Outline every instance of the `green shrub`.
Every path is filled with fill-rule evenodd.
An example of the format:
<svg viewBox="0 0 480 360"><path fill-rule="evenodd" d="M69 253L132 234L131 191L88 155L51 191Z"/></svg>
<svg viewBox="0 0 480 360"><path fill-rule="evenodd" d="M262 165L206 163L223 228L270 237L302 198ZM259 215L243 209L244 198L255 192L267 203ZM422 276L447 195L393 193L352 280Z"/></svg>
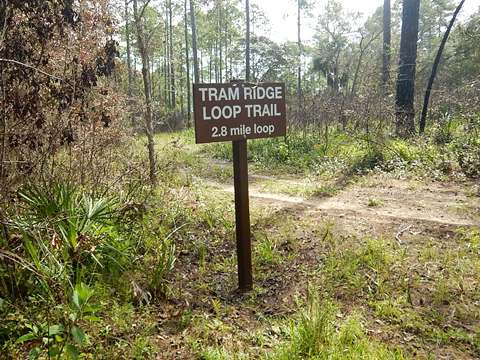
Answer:
<svg viewBox="0 0 480 360"><path fill-rule="evenodd" d="M126 254L115 248L115 235L112 230L113 221L117 208L117 202L110 198L95 198L83 193L79 189L69 185L59 184L50 188L31 185L23 188L19 193L19 213L14 220L12 229L17 232L22 242L22 250L18 255L18 259L22 258L32 266L27 267L19 260L19 264L36 276L36 280L48 294L55 297L58 286L66 292L70 291L88 275L91 280L92 275L102 269L108 270L107 262L113 260L117 262ZM88 265L90 271L85 271Z"/></svg>
<svg viewBox="0 0 480 360"><path fill-rule="evenodd" d="M57 306L57 308L64 315L52 323L48 316L45 321L25 323L23 335L17 338L15 343L18 347L24 344L30 344L29 349L29 359L35 359L39 358L43 355L48 354L48 358L54 357L59 358L75 359L79 358L82 347L88 343L88 338L83 325L89 322L96 322L100 320L95 314L101 308L92 302L95 290L82 283L81 283L76 285L71 294L69 306Z"/></svg>
<svg viewBox="0 0 480 360"><path fill-rule="evenodd" d="M471 178L480 178L480 139L473 139L463 144L459 145L456 152L459 165L465 175Z"/></svg>

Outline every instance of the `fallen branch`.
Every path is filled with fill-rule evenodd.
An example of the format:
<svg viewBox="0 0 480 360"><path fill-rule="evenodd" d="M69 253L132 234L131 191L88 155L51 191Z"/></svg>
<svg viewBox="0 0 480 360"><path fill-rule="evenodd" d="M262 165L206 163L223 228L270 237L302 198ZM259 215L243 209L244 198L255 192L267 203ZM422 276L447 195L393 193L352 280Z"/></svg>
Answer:
<svg viewBox="0 0 480 360"><path fill-rule="evenodd" d="M403 245L403 243L400 237L402 234L409 230L412 226L413 225L409 225L405 227L402 230L401 226L400 229L396 235L395 238L399 245Z"/></svg>

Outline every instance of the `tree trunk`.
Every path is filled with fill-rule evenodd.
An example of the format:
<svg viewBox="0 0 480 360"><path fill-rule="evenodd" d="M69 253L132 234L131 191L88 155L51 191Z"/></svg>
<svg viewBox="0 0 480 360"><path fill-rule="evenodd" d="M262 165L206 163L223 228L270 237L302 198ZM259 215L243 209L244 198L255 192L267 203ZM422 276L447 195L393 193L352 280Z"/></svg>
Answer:
<svg viewBox="0 0 480 360"><path fill-rule="evenodd" d="M204 52L199 51L199 57L200 61L199 70L199 75L200 79L199 79L203 84L204 80L204 70L203 72L204 66L203 60L204 58Z"/></svg>
<svg viewBox="0 0 480 360"><path fill-rule="evenodd" d="M301 70L302 60L302 54L301 31L301 0L297 0L297 35L298 57L297 80L297 97L299 112L301 116L303 111L302 97L303 99L302 88Z"/></svg>
<svg viewBox="0 0 480 360"><path fill-rule="evenodd" d="M424 98L423 107L420 122L419 129L421 134L424 132L426 124L426 119L428 111L429 101L433 85L444 49L450 33L455 21L457 16L461 9L465 1L466 0L461 0L455 11L445 32L435 58L432 68L432 71L428 83Z"/></svg>
<svg viewBox="0 0 480 360"><path fill-rule="evenodd" d="M225 18L224 34L223 39L224 37L224 72L226 81L231 80L231 76L229 76L229 70L228 57L229 53L228 40L228 26L229 22L228 15L228 10L226 9L224 14Z"/></svg>
<svg viewBox="0 0 480 360"><path fill-rule="evenodd" d="M222 9L222 1L219 2L219 6L218 13L219 11L218 28L218 37L219 57L219 78L220 82L223 82L223 60L222 37L223 39L222 33L223 21L222 23L223 14L224 16Z"/></svg>
<svg viewBox="0 0 480 360"><path fill-rule="evenodd" d="M419 10L420 0L403 0L402 24L400 50L400 56L397 83L396 106L396 134L401 137L409 137L415 133L415 125L414 121L415 113L414 106L415 78L417 49L419 18Z"/></svg>
<svg viewBox="0 0 480 360"><path fill-rule="evenodd" d="M164 76L165 80L164 88L165 86L166 103L168 107L171 107L172 102L171 99L171 73L170 69L171 65L170 57L169 42L169 29L168 24L169 20L168 15L168 7L166 2L165 5L165 33L165 39L164 43L165 61L166 67Z"/></svg>
<svg viewBox="0 0 480 360"><path fill-rule="evenodd" d="M171 107L174 108L176 107L176 96L175 77L175 73L174 56L173 49L174 41L173 37L172 8L171 0L168 0L169 23L169 37L170 43L169 48L170 56L169 54L170 60L170 70L171 90L170 88L171 94Z"/></svg>
<svg viewBox="0 0 480 360"><path fill-rule="evenodd" d="M193 61L194 65L194 79L195 83L199 83L199 67L198 63L197 46L197 35L196 31L195 12L194 4L193 1L195 0L190 0L190 16L191 20L192 40Z"/></svg>
<svg viewBox="0 0 480 360"><path fill-rule="evenodd" d="M356 93L357 83L360 71L361 64L363 60L364 52L363 43L365 39L363 35L362 35L359 46L360 50L359 56L356 68L354 75L353 84L352 82L351 96L352 100L355 97Z"/></svg>
<svg viewBox="0 0 480 360"><path fill-rule="evenodd" d="M165 31L164 39L163 44L163 83L164 103L166 107L170 104L169 100L168 81L168 57L167 36L167 32ZM165 30L167 29L165 26Z"/></svg>
<svg viewBox="0 0 480 360"><path fill-rule="evenodd" d="M128 5L129 1L125 0L125 22L126 42L127 62L128 80L127 91L129 106L132 96L132 74L131 57L130 34L129 13L128 9ZM130 114L131 125L134 126L134 115Z"/></svg>
<svg viewBox="0 0 480 360"><path fill-rule="evenodd" d="M210 46L209 51L209 61L208 65L209 73L209 82L212 83L212 67L213 69L212 60L213 57L212 53L212 49Z"/></svg>
<svg viewBox="0 0 480 360"><path fill-rule="evenodd" d="M246 42L245 61L245 80L246 82L250 81L250 9L249 0L246 0L246 6L245 4L246 14Z"/></svg>
<svg viewBox="0 0 480 360"><path fill-rule="evenodd" d="M187 107L187 128L190 128L191 124L191 113L190 80L190 64L189 53L188 30L188 21L187 4L187 0L184 0L184 24L185 46L186 72L186 85Z"/></svg>
<svg viewBox="0 0 480 360"><path fill-rule="evenodd" d="M146 48L143 25L142 19L139 17L138 6L138 0L133 0L134 15L137 37L137 45L142 61L142 74L144 86L145 103L146 107L145 117L146 133L148 141L149 164L150 168L150 181L153 187L156 183L156 173L155 146L153 134L151 92L151 82L149 68L149 60L148 53Z"/></svg>
<svg viewBox="0 0 480 360"><path fill-rule="evenodd" d="M388 90L388 84L390 77L390 71L391 49L391 5L390 0L384 0L383 15L383 58L382 79L382 83L384 90L384 94L386 94Z"/></svg>

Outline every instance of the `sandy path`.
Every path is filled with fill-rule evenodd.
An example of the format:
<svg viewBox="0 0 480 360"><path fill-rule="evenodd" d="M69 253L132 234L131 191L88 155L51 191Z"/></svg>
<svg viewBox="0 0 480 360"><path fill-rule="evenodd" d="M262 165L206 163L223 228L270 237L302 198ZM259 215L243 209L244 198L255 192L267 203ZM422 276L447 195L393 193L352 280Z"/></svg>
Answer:
<svg viewBox="0 0 480 360"><path fill-rule="evenodd" d="M480 227L480 201L478 196L468 196L466 185L451 183L432 183L426 184L404 180L393 179L386 176L370 175L355 184L349 185L330 197L315 197L307 198L274 192L265 191L262 186L262 182L279 182L284 185L301 186L310 180L275 177L251 174L250 192L251 206L265 206L278 210L290 210L303 218L307 217L318 222L328 220L334 222L349 232L361 235L381 236L385 234L394 235L403 229L409 227L401 237L407 240L421 234L426 235L450 232L459 227ZM234 190L233 185L203 180L210 187L233 194ZM371 206L373 201L375 206Z"/></svg>

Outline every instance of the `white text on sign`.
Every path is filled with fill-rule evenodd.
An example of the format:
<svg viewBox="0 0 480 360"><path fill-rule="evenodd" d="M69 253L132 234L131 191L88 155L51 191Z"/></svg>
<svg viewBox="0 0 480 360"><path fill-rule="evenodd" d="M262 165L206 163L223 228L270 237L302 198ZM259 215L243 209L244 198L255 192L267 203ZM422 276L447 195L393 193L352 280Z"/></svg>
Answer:
<svg viewBox="0 0 480 360"><path fill-rule="evenodd" d="M261 125L253 124L253 127L243 124L237 127L219 126L221 127L213 126L212 128L212 132L211 136L214 138L218 137L233 136L241 136L254 134L257 135L263 134L270 135L274 133L275 129L275 125Z"/></svg>
<svg viewBox="0 0 480 360"><path fill-rule="evenodd" d="M234 88L199 88L202 97L202 102L209 101L209 102L224 101L236 101L240 100L240 90L239 86ZM261 87L258 86L254 87L244 87L243 100L274 100L283 99L282 91L282 87L278 86Z"/></svg>

